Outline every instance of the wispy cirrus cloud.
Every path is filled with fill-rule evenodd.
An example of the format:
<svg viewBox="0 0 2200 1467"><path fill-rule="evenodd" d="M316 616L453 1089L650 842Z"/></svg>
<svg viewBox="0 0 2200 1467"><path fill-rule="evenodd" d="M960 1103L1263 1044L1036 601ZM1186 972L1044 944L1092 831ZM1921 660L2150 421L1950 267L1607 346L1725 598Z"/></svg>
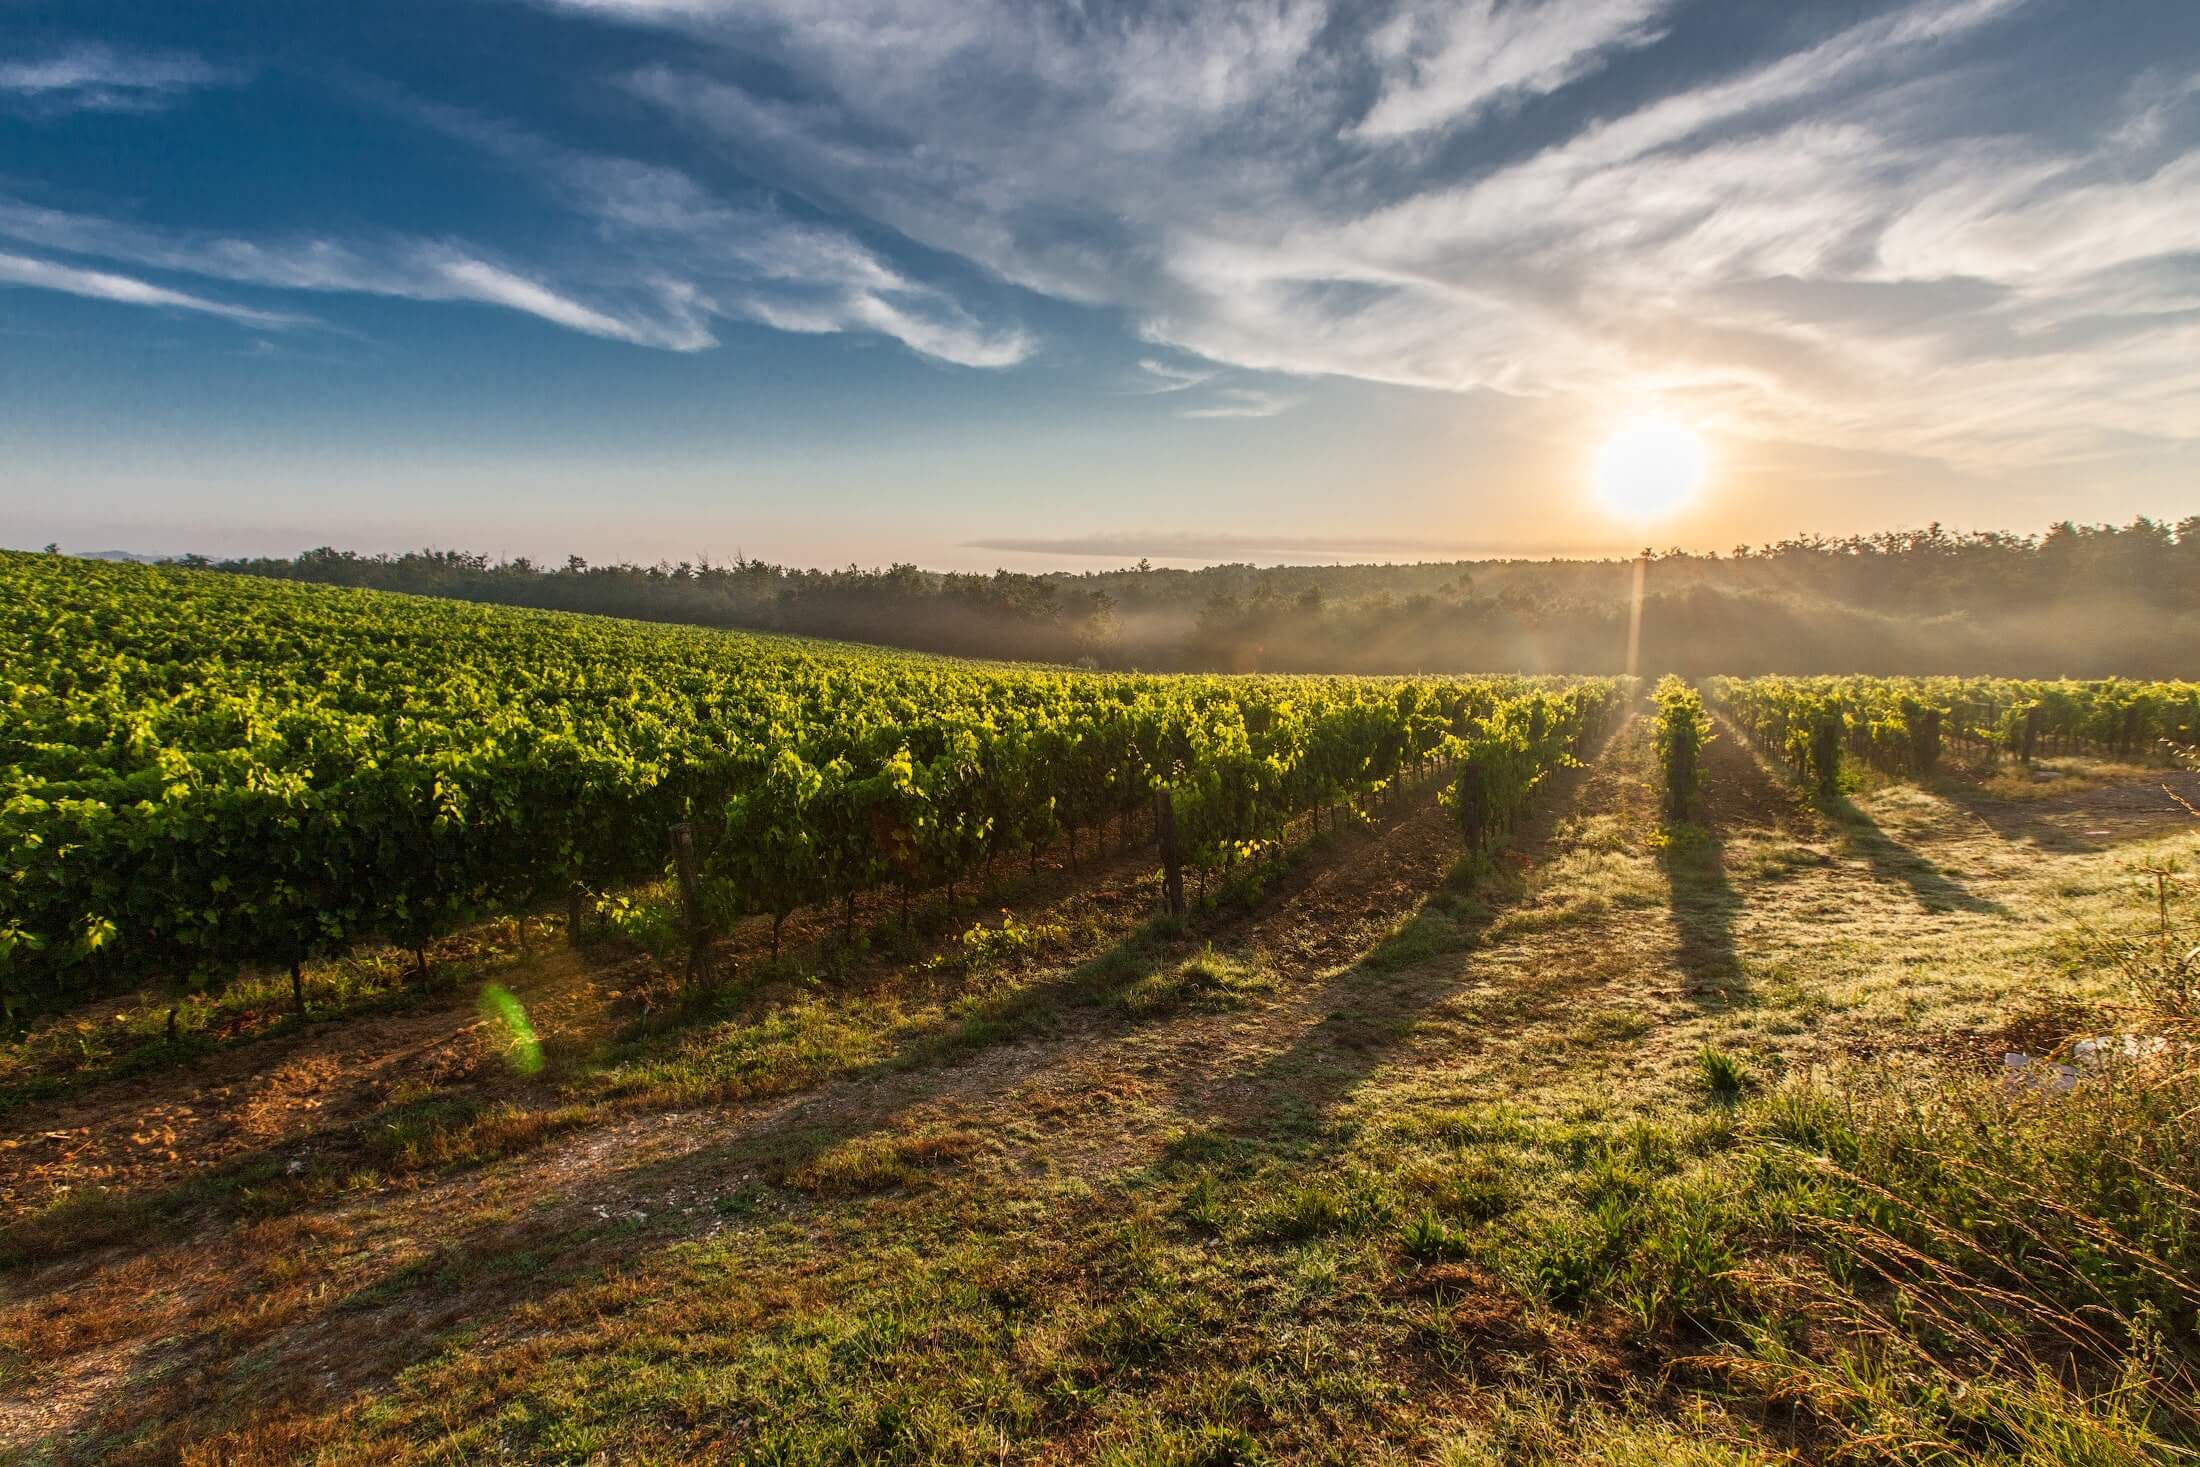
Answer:
<svg viewBox="0 0 2200 1467"><path fill-rule="evenodd" d="M1156 396L1201 391L1176 410L1177 417L1188 419L1221 418L1260 418L1277 416L1294 405L1297 399L1266 389L1240 385L1215 385L1225 374L1224 368L1188 366L1148 357L1137 362L1138 376L1128 390L1135 395Z"/></svg>
<svg viewBox="0 0 2200 1467"><path fill-rule="evenodd" d="M1510 99L1551 93L1601 67L1614 52L1648 45L1661 35L1655 19L1669 7L1669 0L1519 0L1501 4L1495 0L1407 5L1373 31L1367 44L1383 75L1382 89L1370 111L1351 128L1353 136L1373 140L1400 138L1470 121Z"/></svg>
<svg viewBox="0 0 2200 1467"><path fill-rule="evenodd" d="M663 311L658 321L640 321L586 305L549 287L491 263L459 253L429 247L411 256L418 273L386 291L419 299L471 300L519 311L585 334L678 351L698 351L717 343L694 316L691 298L670 282L655 286Z"/></svg>
<svg viewBox="0 0 2200 1467"><path fill-rule="evenodd" d="M1218 374L1217 369L1188 367L1144 357L1136 364L1141 377L1131 390L1142 394L1164 394L1185 391L1213 380Z"/></svg>
<svg viewBox="0 0 2200 1467"><path fill-rule="evenodd" d="M43 113L157 111L173 105L193 91L241 82L244 73L215 65L189 53L123 51L101 43L83 42L34 56L0 61L0 101Z"/></svg>
<svg viewBox="0 0 2200 1467"><path fill-rule="evenodd" d="M1147 0L1037 7L1017 0L532 0L573 26L618 26L619 45L558 51L604 62L584 76L590 106L553 96L525 126L383 90L379 102L449 136L534 192L528 221L453 209L463 229L146 227L134 201L72 214L0 198L0 248L19 249L16 286L110 279L233 313L282 313L258 292L344 293L494 307L602 340L695 353L746 327L896 342L927 359L986 370L1017 366L1039 350L1002 281L1119 321L1150 358L1098 387L1159 397L1152 411L1208 418L1273 416L1300 395L1275 379L1338 376L1418 388L1597 403L1652 396L1741 435L1922 453L1972 469L2199 439L2200 53L2110 54L2015 106L2011 82L2043 72L2075 31L2070 0L1871 0L1845 7L1719 7L1704 0ZM0 106L155 108L243 76L191 55L88 43L0 60Z"/></svg>
<svg viewBox="0 0 2200 1467"><path fill-rule="evenodd" d="M886 337L932 359L983 369L1011 366L1028 358L1037 343L1022 329L984 324L941 289L913 280L842 229L793 218L769 203L727 203L679 168L558 146L522 128L364 84L360 93L483 152L533 182L567 211L576 238L531 264L480 241L390 233L248 237L201 229L160 228L97 214L55 209L0 193L0 238L85 258L101 268L21 258L4 283L204 313L252 325L308 319L135 279L104 267L120 265L269 291L367 295L422 302L476 304L517 312L582 334L654 349L696 353L719 345L719 323L737 321L806 334L853 333ZM146 97L230 76L192 57L126 57L106 48L84 48L47 61L0 66L0 87L96 105L89 88L133 86Z"/></svg>
<svg viewBox="0 0 2200 1467"><path fill-rule="evenodd" d="M343 240L296 236L262 240L152 228L0 198L0 236L107 260L270 290L374 295L424 302L476 303L516 311L584 334L650 348L694 353L720 344L714 322L738 319L801 334L864 332L889 337L928 357L970 367L1009 367L1029 357L1034 341L1022 330L985 327L940 292L909 280L843 232L788 219L768 208L727 206L677 169L553 148L523 132L473 123L451 112L437 123L526 167L617 246L611 253L589 252L576 284L562 286L464 242L401 237ZM272 313L202 302L207 312L247 322Z"/></svg>
<svg viewBox="0 0 2200 1467"><path fill-rule="evenodd" d="M542 0L538 3L678 34L662 59L627 71L625 88L783 186L1045 294L1122 311L1145 341L1226 368L1603 402L1652 394L1738 433L1929 454L1972 469L2200 436L2200 355L2192 354L2193 208L2200 110L2183 72L2132 74L2124 100L2092 81L2023 110L1979 105L2005 85L2010 29L2041 0L1910 0L1836 12L1796 8L1733 53L1671 52L1688 0L1475 1L1459 5L1191 4L1091 12L978 0L912 5L870 0ZM766 93L734 61L762 62L784 81ZM1510 129L1515 103L1540 102L1533 130ZM1610 75L1616 83L1586 105L1584 83Z"/></svg>
<svg viewBox="0 0 2200 1467"><path fill-rule="evenodd" d="M977 368L1011 367L1035 350L1034 338L1018 327L987 327L938 288L913 280L845 230L794 218L772 203L726 201L681 168L561 146L531 132L456 108L385 95L395 110L514 166L586 221L613 251L597 263L604 273L678 280L695 317L743 320L802 334L876 333L936 360Z"/></svg>
<svg viewBox="0 0 2200 1467"><path fill-rule="evenodd" d="M148 269L276 291L368 295L427 302L471 302L517 311L589 335L662 349L696 352L715 343L692 304L674 284L651 281L636 292L649 302L616 307L587 303L466 246L396 236L367 243L303 237L261 241L187 231L162 230L73 212L49 209L0 195L0 237ZM248 323L275 313L205 302L198 308ZM67 289L47 281L24 279L16 283ZM174 305L178 302L146 298L135 303ZM71 270L73 275L98 275L92 270Z"/></svg>
<svg viewBox="0 0 2200 1467"><path fill-rule="evenodd" d="M277 328L305 324L305 317L253 309L159 286L141 279L107 271L84 269L46 260L0 252L0 285L42 289L111 302L209 315L260 328Z"/></svg>
<svg viewBox="0 0 2200 1467"><path fill-rule="evenodd" d="M1244 418L1263 418L1276 416L1289 408L1294 400L1284 395L1260 389L1240 387L1227 387L1215 390L1209 401L1179 410L1177 416L1188 419Z"/></svg>

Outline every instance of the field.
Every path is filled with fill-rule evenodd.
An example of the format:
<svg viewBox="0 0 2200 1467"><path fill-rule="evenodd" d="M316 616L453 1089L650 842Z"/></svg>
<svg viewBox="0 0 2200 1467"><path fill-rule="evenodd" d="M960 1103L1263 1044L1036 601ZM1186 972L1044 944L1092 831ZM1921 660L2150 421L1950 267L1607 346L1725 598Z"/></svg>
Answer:
<svg viewBox="0 0 2200 1467"><path fill-rule="evenodd" d="M1670 683L1647 703L1613 680L1096 678L122 568L64 572L10 556L8 988L20 1020L0 1059L0 1461L1454 1462L2162 1461L2200 1451L2200 1083L2191 1066L2197 777L2157 759L2194 707L2192 684L1928 686ZM698 896L684 901L663 842L673 821L692 827ZM326 811L378 820L371 844L329 847ZM2139 1041L2083 1068L2067 1041L2106 1033ZM817 832L854 854L835 864L800 854ZM2075 707L2063 738L2027 709ZM440 821L392 793L426 788Z"/></svg>

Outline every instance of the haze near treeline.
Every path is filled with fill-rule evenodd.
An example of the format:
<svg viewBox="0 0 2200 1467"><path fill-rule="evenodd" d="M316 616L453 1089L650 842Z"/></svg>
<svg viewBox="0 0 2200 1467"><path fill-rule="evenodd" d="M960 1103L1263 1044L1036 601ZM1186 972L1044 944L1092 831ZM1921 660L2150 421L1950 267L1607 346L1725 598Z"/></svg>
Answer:
<svg viewBox="0 0 2200 1467"><path fill-rule="evenodd" d="M1278 567L1228 564L1193 570L1139 566L1078 574L940 574L905 563L880 570L803 571L755 560L593 564L576 555L559 567L446 550L373 557L325 548L295 557L213 563L246 574L656 620L794 632L977 656L1020 657L1153 670L1290 671L1612 671L1623 666L1633 571L1629 561L1515 560ZM2058 524L2039 536L1921 531L1832 540L1811 536L1710 556L1674 551L1652 557L1646 584L1644 666L1686 672L1907 672L1956 667L2015 676L2176 675L2200 640L2200 516L2174 527L2143 519L2121 528Z"/></svg>

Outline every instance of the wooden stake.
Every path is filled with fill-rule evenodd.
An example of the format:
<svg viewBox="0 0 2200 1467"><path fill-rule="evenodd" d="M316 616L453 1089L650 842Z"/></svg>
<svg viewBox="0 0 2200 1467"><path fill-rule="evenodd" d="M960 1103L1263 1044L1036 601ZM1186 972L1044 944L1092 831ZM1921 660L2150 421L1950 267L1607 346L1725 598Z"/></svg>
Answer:
<svg viewBox="0 0 2200 1467"><path fill-rule="evenodd" d="M1154 791L1154 818L1164 875L1164 892L1166 908L1171 915L1182 915L1185 909L1182 871L1177 844L1177 836L1172 794L1167 789Z"/></svg>
<svg viewBox="0 0 2200 1467"><path fill-rule="evenodd" d="M716 984L708 925L703 911L690 824L684 821L671 824L669 835L689 944L687 976L689 982L707 990Z"/></svg>

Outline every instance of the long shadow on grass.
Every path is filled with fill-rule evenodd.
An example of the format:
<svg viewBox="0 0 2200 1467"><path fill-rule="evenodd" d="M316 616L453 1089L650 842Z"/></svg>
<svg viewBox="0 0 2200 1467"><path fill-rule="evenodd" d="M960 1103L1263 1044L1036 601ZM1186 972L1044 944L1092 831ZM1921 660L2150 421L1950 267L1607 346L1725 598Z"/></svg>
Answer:
<svg viewBox="0 0 2200 1467"><path fill-rule="evenodd" d="M2123 783L2111 783L2052 793L2031 800L1993 797L1965 778L1945 776L1931 783L1933 791L1971 815L2003 839L2058 853L2092 854L2190 824L2190 807L2200 803L2200 773L2160 769Z"/></svg>
<svg viewBox="0 0 2200 1467"><path fill-rule="evenodd" d="M514 1085L500 1074L457 1080L422 1102L386 1103L360 1117L277 1138L186 1177L127 1188L83 1188L0 1223L0 1275L127 1241L148 1247L213 1221L277 1218L330 1203L336 1184L349 1173L392 1171L393 1153L429 1118L470 1122L502 1100L522 1110L487 1153L394 1168L410 1183L510 1157L577 1128L613 1120L626 1110L769 1101L835 1084L857 1084L930 1065L951 1065L1006 1039L1042 1037L1066 1025L1080 1006L1106 1007L1117 990L1137 982L1167 957L1168 932L1147 922L1103 953L1052 982L1009 988L959 1006L948 1022L899 1034L892 1054L842 1068L808 1053L786 1056L792 1072L698 1094L587 1086L630 1062L673 1053L702 1029L723 1023L745 1031L771 1024L791 986L781 978L744 969L711 998L643 1015L535 1085ZM1038 875L1010 874L995 899L1056 900L1108 868L1120 871L1144 858L1122 838L1104 855L1088 850L1081 873L1043 867ZM883 928L909 960L954 949L958 912L920 909L920 935L905 939ZM789 948L787 971L823 966L840 938L836 927ZM402 989L390 1005L453 1004L450 976L461 969L446 961L433 990ZM341 1042L341 1027L285 1019L282 1032ZM581 1104L559 1105L559 1084L580 1086ZM876 973L858 976L843 992L861 994ZM1146 881L1133 880L1123 889L1157 899ZM171 1067L181 1055L164 1052L157 1067Z"/></svg>
<svg viewBox="0 0 2200 1467"><path fill-rule="evenodd" d="M691 1240L718 1214L735 1228L777 1210L769 1199L926 1185L930 1173L994 1144L995 1138L958 1130L957 1108L1021 1086L1077 1055L1060 1045L970 1076L959 1063L1013 1040L1050 1037L1073 1025L1099 1040L1153 1019L1141 1005L1152 979L1177 973L1200 936L1150 921L1061 977L977 998L958 1007L948 1022L903 1032L891 1053L803 1084L783 1110L756 1115L746 1134L721 1142L708 1130L672 1132L673 1154L622 1165L614 1153L600 1171L560 1169L555 1188L526 1193L523 1212L489 1218L461 1192L456 1205L475 1209L441 1236L438 1224L458 1219L430 1210L403 1223L407 1234L435 1239L428 1254L376 1250L367 1268L344 1271L344 1286L262 1343L194 1331L151 1372L116 1382L93 1408L190 1431L196 1403L285 1379L282 1355L344 1359L308 1399L262 1398L270 1411L330 1405L435 1352L441 1332L458 1327L494 1335L512 1312L585 1283L605 1268L631 1269L655 1251ZM32 1240L26 1261L77 1252L72 1244L129 1241L147 1249L218 1219L271 1218L328 1203L282 1169L274 1151L241 1159L217 1178L123 1200L124 1212L78 1237ZM241 1233L201 1234L178 1259L193 1265L250 1273L253 1252ZM1281 873L1262 906L1284 902L1320 869L1363 851L1355 835L1342 852L1319 850ZM393 1115L379 1115L345 1132L286 1140L279 1150L293 1152L318 1140L345 1155ZM1434 1001L1454 985L1424 977L1400 984L1407 1001ZM1415 956L1412 942L1392 942L1375 956L1368 971L1385 972ZM479 1158L504 1161L557 1132L550 1130ZM337 1202L329 1215L361 1217L374 1203ZM1365 1046L1361 1074L1381 1059L1376 1046ZM1340 1073L1330 1093L1341 1098L1354 1082ZM726 1111L726 1130L742 1128L741 1110Z"/></svg>
<svg viewBox="0 0 2200 1467"><path fill-rule="evenodd" d="M1017 1040L1047 1039L1075 1025L1099 1025L1101 1034L1138 1022L1124 996L1190 949L1181 923L1148 920L1096 955L1049 980L1004 985L953 1004L946 1019L899 1033L890 1053L845 1066L805 1052L799 1038L787 1041L797 1052L761 1056L789 1069L730 1081L722 1091L654 1094L646 1082L632 1096L611 1089L578 1106L558 1105L559 1084L461 1083L422 1102L384 1104L361 1117L286 1136L185 1178L130 1190L82 1189L0 1226L0 1274L124 1242L150 1245L181 1236L209 1221L269 1219L331 1204L333 1187L350 1172L391 1172L399 1149L424 1125L470 1126L500 1100L514 1103L525 1116L556 1116L556 1123L501 1137L485 1152L394 1169L435 1178L511 1157L574 1129L616 1121L621 1114L702 1104L749 1106L793 1098L799 1115L807 1096L886 1084L884 1103L853 1112L886 1127L905 1110L959 1084L955 1068L988 1049ZM739 980L721 996L733 1011L705 1004L634 1029L562 1078L568 1085L651 1053L668 1053L706 1024L730 1023L744 1032L769 1023L778 1007L752 1008L743 996L751 980ZM865 1130L870 1122L846 1119L829 1126L792 1128L778 1158L786 1168Z"/></svg>
<svg viewBox="0 0 2200 1467"><path fill-rule="evenodd" d="M1469 893L1456 881L1443 885L1392 937L1322 985L1322 1002L1334 1005L1285 1048L1246 1069L1220 1077L1198 1076L1182 1086L1175 1102L1180 1112L1220 1116L1235 1128L1309 1142L1320 1136L1326 1122L1373 1074L1414 1040L1431 1018L1474 981L1464 962L1499 916L1507 893L1501 879L1485 877ZM1593 973L1570 971L1508 986L1477 1004L1473 1022L1495 1033L1507 1033L1560 1004L1575 988L1597 980ZM1563 817L1577 813L1588 778L1585 768L1566 772L1516 834L1513 849L1540 849ZM1627 725L1611 733L1596 759L1606 759Z"/></svg>
<svg viewBox="0 0 2200 1467"><path fill-rule="evenodd" d="M1956 911L2007 916L2009 911L2001 904L1975 895L1924 855L1895 839L1854 803L1843 798L1829 808L1840 825L1844 850L1865 859L1880 881L1905 886L1927 912Z"/></svg>
<svg viewBox="0 0 2200 1467"><path fill-rule="evenodd" d="M178 1446L206 1422L193 1417L200 1404L215 1398L276 1413L327 1409L378 1387L407 1366L433 1357L453 1329L493 1342L530 1307L588 1287L611 1270L630 1277L648 1270L651 1259L709 1232L770 1224L807 1203L926 1186L996 1140L959 1124L954 1111L925 1112L950 1091L966 1102L1021 1084L1070 1056L1044 1055L1035 1071L1006 1066L970 1084L957 1063L992 1045L1053 1031L1066 1004L1098 1010L1100 1034L1144 1021L1121 999L1170 962L1180 943L1171 925L1148 923L1069 974L974 1007L958 1024L917 1031L892 1055L838 1075L726 1142L699 1130L672 1155L560 1176L554 1189L530 1188L517 1215L472 1205L463 1221L443 1232L434 1212L405 1220L405 1234L432 1240L427 1251L371 1248L341 1273L342 1285L267 1339L187 1327L176 1346L103 1390L85 1420L113 1420L127 1437L154 1421L155 1445ZM215 1177L127 1198L55 1222L61 1235L0 1240L29 1246L22 1261L60 1256L106 1242L156 1247L215 1216L268 1219L327 1203L267 1156L244 1159ZM234 1232L184 1245L195 1273L252 1272L261 1247ZM353 1146L385 1116L322 1140ZM291 1353L317 1364L308 1387L284 1363ZM333 1211L369 1228L358 1204L338 1203ZM98 1460L103 1443L84 1443L85 1459ZM741 1126L737 1108L724 1113L729 1130Z"/></svg>
<svg viewBox="0 0 2200 1467"><path fill-rule="evenodd" d="M1725 1004L1737 1001L1746 992L1746 978L1737 950L1734 928L1743 903L1726 875L1724 842L1715 831L1685 825L1673 828L1661 861L1669 886L1669 906L1678 936L1676 959L1689 978L1689 993L1699 999Z"/></svg>
<svg viewBox="0 0 2200 1467"><path fill-rule="evenodd" d="M920 1191L953 1175L962 1162L999 1144L963 1107L1015 1089L1084 1052L1057 1046L1027 1067L992 1062L1009 1041L1051 1035L1070 1024L1097 1043L1174 1011L1164 991L1159 1010L1145 1008L1157 980L1174 980L1201 962L1199 934L1161 920L1144 924L1102 953L1053 981L1023 986L965 1007L953 1022L910 1033L893 1054L838 1077L826 1092L803 1098L744 1138L564 1185L552 1210L466 1230L422 1260L353 1294L349 1306L378 1318L406 1319L426 1291L462 1290L476 1283L494 1291L493 1300L452 1320L493 1345L503 1321L533 1300L581 1286L608 1260L629 1278L649 1268L646 1256L693 1239L697 1206L725 1215L733 1228L778 1221L788 1210L878 1192ZM1436 998L1456 984L1426 975L1418 940L1401 936L1372 956L1367 972L1396 976L1402 991ZM968 1084L957 1063L987 1053L989 1066ZM1279 875L1284 896L1308 874L1303 867ZM421 1340L405 1354L414 1360L433 1353L433 1341ZM1369 1069L1381 1056L1363 1049Z"/></svg>
<svg viewBox="0 0 2200 1467"><path fill-rule="evenodd" d="M1929 911L1964 911L2007 916L2002 905L1974 895L1926 857L1895 839L1846 797L1820 803L1817 809L1834 820L1845 852L1864 859L1881 881L1907 887L1923 908ZM1722 743L1747 755L1747 765L1725 756L1727 768L1723 782L1717 778L1707 797L1713 805L1734 794L1733 783L1740 780L1771 790L1780 783L1763 753L1730 722L1722 718L1717 721Z"/></svg>

